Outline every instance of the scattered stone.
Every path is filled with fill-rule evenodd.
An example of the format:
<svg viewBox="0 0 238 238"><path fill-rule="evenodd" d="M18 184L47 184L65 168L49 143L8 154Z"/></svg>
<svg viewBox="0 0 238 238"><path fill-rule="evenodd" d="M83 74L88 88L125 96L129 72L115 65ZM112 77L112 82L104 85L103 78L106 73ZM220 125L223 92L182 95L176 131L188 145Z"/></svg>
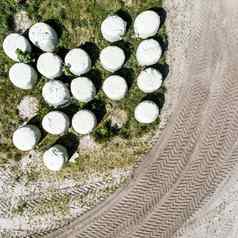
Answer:
<svg viewBox="0 0 238 238"><path fill-rule="evenodd" d="M80 137L80 141L79 148L81 152L85 151L89 152L87 151L92 151L96 149L97 145L93 137L89 135L87 135L83 136L81 139Z"/></svg>
<svg viewBox="0 0 238 238"><path fill-rule="evenodd" d="M126 32L126 28L127 24L122 18L117 15L111 15L113 16L108 16L102 23L101 27L101 31L104 38L106 40L110 42L115 42L121 40L123 36L124 36Z"/></svg>
<svg viewBox="0 0 238 238"><path fill-rule="evenodd" d="M148 11L144 11L137 16L134 22L134 31L136 36L140 38L145 39L153 36L158 32L160 25L160 17L156 12L151 10L146 10Z"/></svg>
<svg viewBox="0 0 238 238"><path fill-rule="evenodd" d="M149 66L158 63L159 60L162 54L162 50L159 44L156 40L152 39L147 39L149 40L143 40L139 45L136 52L136 57L138 62L140 66Z"/></svg>
<svg viewBox="0 0 238 238"><path fill-rule="evenodd" d="M34 24L29 30L29 38L34 45L39 48L43 51L49 52L53 52L55 49L58 43L58 37L56 32L52 27L45 23L41 22Z"/></svg>
<svg viewBox="0 0 238 238"><path fill-rule="evenodd" d="M16 50L19 49L23 52L31 52L32 48L29 41L23 36L17 33L11 33L4 39L3 44L3 49L6 55L13 60L17 62L19 62Z"/></svg>
<svg viewBox="0 0 238 238"><path fill-rule="evenodd" d="M38 77L36 70L31 66L27 64L23 63L16 63L10 68L9 73L9 78L12 83L17 87L21 89L28 90L33 88L37 81Z"/></svg>
<svg viewBox="0 0 238 238"><path fill-rule="evenodd" d="M125 58L126 59L124 51L120 48L116 46L108 46L101 51L100 56L100 61L104 69L105 69L111 72L114 72L118 70L122 67L125 62Z"/></svg>
<svg viewBox="0 0 238 238"><path fill-rule="evenodd" d="M37 145L40 140L41 136L41 132L40 131L36 126L32 125L25 125L27 126L20 127L14 132L13 137L13 143L17 149L21 150L22 151L27 151L31 150Z"/></svg>
<svg viewBox="0 0 238 238"><path fill-rule="evenodd" d="M112 126L117 128L120 129L125 125L128 119L128 115L126 111L119 109L117 109L113 111L110 116L111 124Z"/></svg>
<svg viewBox="0 0 238 238"><path fill-rule="evenodd" d="M91 133L96 126L97 122L96 117L93 112L92 112L88 110L80 110L73 116L72 121L72 126L74 130L78 133L82 135L85 135Z"/></svg>
<svg viewBox="0 0 238 238"><path fill-rule="evenodd" d="M102 88L104 92L107 96L108 97L113 100L120 100L125 97L125 96L127 92L128 88L126 80L122 77L117 75L111 75L113 76L109 76L103 83L103 84Z"/></svg>
<svg viewBox="0 0 238 238"><path fill-rule="evenodd" d="M79 77L74 79L73 79L71 83L71 90L72 94L78 101L87 103L88 102L94 99L94 98L96 94L96 89L93 83L89 78L85 77Z"/></svg>
<svg viewBox="0 0 238 238"><path fill-rule="evenodd" d="M14 17L15 31L18 32L23 33L28 29L31 27L32 23L32 21L29 16L27 12L23 10L22 10L18 12L17 12Z"/></svg>
<svg viewBox="0 0 238 238"><path fill-rule="evenodd" d="M152 101L146 100L137 105L135 109L135 113L134 114L135 118L138 122L148 124L153 122L158 118L159 114L159 110L158 106Z"/></svg>
<svg viewBox="0 0 238 238"><path fill-rule="evenodd" d="M29 120L34 117L37 113L39 109L39 103L38 99L32 96L25 96L23 98L18 106L18 112L20 117L24 120Z"/></svg>
<svg viewBox="0 0 238 238"><path fill-rule="evenodd" d="M75 75L80 76L88 72L91 68L91 60L87 52L82 49L78 48L77 48L70 50L65 57L65 65L68 66L71 73Z"/></svg>
<svg viewBox="0 0 238 238"><path fill-rule="evenodd" d="M61 58L57 55L52 53L45 53L41 55L40 56L37 61L37 68L40 73L44 76L49 79L54 79L61 76L63 73L63 62Z"/></svg>

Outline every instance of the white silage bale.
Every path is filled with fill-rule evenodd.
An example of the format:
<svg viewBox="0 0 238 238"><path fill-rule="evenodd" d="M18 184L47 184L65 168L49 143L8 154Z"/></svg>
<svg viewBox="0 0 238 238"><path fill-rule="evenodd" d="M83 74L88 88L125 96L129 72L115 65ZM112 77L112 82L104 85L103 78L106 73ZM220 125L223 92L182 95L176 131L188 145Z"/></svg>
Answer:
<svg viewBox="0 0 238 238"><path fill-rule="evenodd" d="M37 61L37 68L40 73L44 76L49 79L54 79L61 76L63 73L62 68L63 70L63 62L61 58L57 55L49 52L48 54L48 52L46 53L41 54Z"/></svg>
<svg viewBox="0 0 238 238"><path fill-rule="evenodd" d="M126 57L124 51L120 48L116 46L108 46L101 51L100 56L100 61L104 69L105 69L111 72L114 72L118 70L122 67L125 62Z"/></svg>
<svg viewBox="0 0 238 238"><path fill-rule="evenodd" d="M137 16L134 22L134 31L136 36L140 38L145 39L153 36L158 32L160 25L160 17L156 12L151 10L146 10L148 11L144 11Z"/></svg>
<svg viewBox="0 0 238 238"><path fill-rule="evenodd" d="M6 55L13 60L17 62L19 62L17 55L17 49L21 50L23 52L29 52L29 54L32 50L32 48L30 42L23 36L17 33L11 33L4 39L3 44L3 49Z"/></svg>
<svg viewBox="0 0 238 238"><path fill-rule="evenodd" d="M34 24L29 30L29 38L34 45L39 48L43 51L48 52L52 52L56 49L58 42L58 36L55 30L49 25L45 23L41 22Z"/></svg>
<svg viewBox="0 0 238 238"><path fill-rule="evenodd" d="M160 58L162 54L162 50L160 45L156 40L152 39L147 39L149 40L143 40L139 45L136 52L136 57L138 62L140 66L149 66L158 63Z"/></svg>
<svg viewBox="0 0 238 238"><path fill-rule="evenodd" d="M33 88L37 81L38 77L36 70L31 66L27 64L23 63L16 63L10 68L9 73L9 78L12 83L17 87L21 89L28 90Z"/></svg>
<svg viewBox="0 0 238 238"><path fill-rule="evenodd" d="M158 106L152 101L146 100L137 105L135 109L134 115L136 120L141 123L148 124L153 122L158 118L159 114L159 110Z"/></svg>
<svg viewBox="0 0 238 238"><path fill-rule="evenodd" d="M27 126L20 127L13 133L13 137L12 139L14 144L16 148L22 151L28 151L33 149L39 142L41 137L41 134L40 129L33 125L25 125Z"/></svg>
<svg viewBox="0 0 238 238"><path fill-rule="evenodd" d="M126 31L127 24L120 16L116 15L113 15L109 16L102 22L101 27L101 31L104 38L105 39L110 42L115 42L121 40L124 35L125 35Z"/></svg>

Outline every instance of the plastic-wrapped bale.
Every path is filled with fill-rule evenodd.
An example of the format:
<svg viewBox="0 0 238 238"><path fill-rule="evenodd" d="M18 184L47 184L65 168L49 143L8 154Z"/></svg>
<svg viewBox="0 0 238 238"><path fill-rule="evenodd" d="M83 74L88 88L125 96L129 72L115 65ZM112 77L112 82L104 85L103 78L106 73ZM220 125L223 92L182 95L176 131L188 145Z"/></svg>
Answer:
<svg viewBox="0 0 238 238"><path fill-rule="evenodd" d="M116 46L108 46L101 51L100 56L100 61L104 69L105 69L111 72L114 72L120 69L123 65L126 59L124 51L120 48Z"/></svg>
<svg viewBox="0 0 238 238"><path fill-rule="evenodd" d="M74 130L78 133L82 135L85 135L91 133L96 126L97 122L96 115L95 117L94 113L88 110L80 110L73 116L72 121L72 126Z"/></svg>
<svg viewBox="0 0 238 238"><path fill-rule="evenodd" d="M32 89L37 81L38 77L36 70L31 66L27 64L21 63L16 63L10 68L9 73L9 77L10 81L17 87L26 90Z"/></svg>
<svg viewBox="0 0 238 238"><path fill-rule="evenodd" d="M61 76L63 73L62 68L63 70L63 62L61 58L57 55L52 53L45 53L41 55L40 56L37 61L37 68L40 73L44 76L49 79L54 79Z"/></svg>
<svg viewBox="0 0 238 238"><path fill-rule="evenodd" d="M134 114L135 118L138 122L148 124L153 122L158 118L159 114L159 110L158 106L152 101L146 100L140 103L136 106Z"/></svg>
<svg viewBox="0 0 238 238"><path fill-rule="evenodd" d="M147 40L143 40L139 45L136 52L136 57L138 62L140 66L149 66L158 63L160 58L162 54L162 50L159 43L155 40L153 39L149 39Z"/></svg>
<svg viewBox="0 0 238 238"><path fill-rule="evenodd" d="M30 42L23 36L17 33L11 33L4 39L3 44L3 49L6 55L13 60L19 62L17 55L17 49L19 49L23 52L29 52L29 54L32 50L32 48Z"/></svg>
<svg viewBox="0 0 238 238"><path fill-rule="evenodd" d="M69 118L65 113L58 111L52 111L45 115L42 121L42 126L45 131L53 135L60 135L64 134L68 131L70 124Z"/></svg>
<svg viewBox="0 0 238 238"><path fill-rule="evenodd" d="M42 91L42 95L47 104L56 108L57 107L63 106L68 104L70 100L70 94L69 90L66 85L62 82L58 80L50 80L44 85Z"/></svg>
<svg viewBox="0 0 238 238"><path fill-rule="evenodd" d="M145 39L153 36L158 32L160 25L160 17L156 12L151 10L146 10L148 11L144 11L137 16L134 22L134 31L136 36L140 38Z"/></svg>
<svg viewBox="0 0 238 238"><path fill-rule="evenodd" d="M91 60L87 52L82 49L78 48L77 48L69 51L65 57L65 62L66 66L68 66L71 73L75 75L80 76L88 72L91 68Z"/></svg>
<svg viewBox="0 0 238 238"><path fill-rule="evenodd" d="M126 81L123 77L116 75L111 75L113 76L109 76L103 83L103 84L102 88L104 92L107 96L109 98L116 101L124 98L128 90L127 82Z"/></svg>
<svg viewBox="0 0 238 238"><path fill-rule="evenodd" d="M96 89L93 83L89 78L85 77L79 77L74 79L73 79L71 83L71 90L72 94L78 101L87 103L88 102L94 99L94 98L96 94Z"/></svg>
<svg viewBox="0 0 238 238"><path fill-rule="evenodd" d="M40 129L33 125L25 125L27 126L20 127L14 132L12 140L13 140L13 143L16 148L22 151L28 151L33 149L39 142L41 137L41 134Z"/></svg>
<svg viewBox="0 0 238 238"><path fill-rule="evenodd" d="M33 25L29 30L29 38L34 45L39 48L43 51L49 52L53 52L56 48L58 43L58 37L56 32L52 27L45 23L40 22Z"/></svg>
<svg viewBox="0 0 238 238"><path fill-rule="evenodd" d="M137 79L137 84L140 90L146 93L152 93L158 90L160 87L162 83L162 74L157 70L153 68L148 68L144 70L143 70L139 75Z"/></svg>
<svg viewBox="0 0 238 238"><path fill-rule="evenodd" d="M53 171L57 171L61 170L66 162L68 161L69 157L67 150L64 146L57 144L56 144L46 151L44 152L43 156L43 160L44 164L49 170Z"/></svg>
<svg viewBox="0 0 238 238"><path fill-rule="evenodd" d="M113 16L109 16L102 22L101 27L101 31L104 38L106 40L110 42L115 42L121 40L124 35L125 35L126 31L127 23L122 18L117 15L111 15Z"/></svg>

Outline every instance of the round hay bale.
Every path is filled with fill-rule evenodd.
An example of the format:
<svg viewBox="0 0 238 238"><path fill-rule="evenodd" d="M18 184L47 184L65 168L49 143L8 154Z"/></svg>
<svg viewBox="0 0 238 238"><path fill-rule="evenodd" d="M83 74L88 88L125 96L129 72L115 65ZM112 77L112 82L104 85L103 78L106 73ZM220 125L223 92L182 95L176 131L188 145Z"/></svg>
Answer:
<svg viewBox="0 0 238 238"><path fill-rule="evenodd" d="M73 79L71 83L71 90L72 94L78 101L87 103L88 102L94 99L94 98L96 94L96 89L93 83L89 78L85 77L79 77L74 79Z"/></svg>
<svg viewBox="0 0 238 238"><path fill-rule="evenodd" d="M91 68L91 60L87 52L82 49L78 48L77 48L69 51L65 57L65 63L69 68L72 74L73 73L75 75L80 76L88 72Z"/></svg>
<svg viewBox="0 0 238 238"><path fill-rule="evenodd" d="M103 83L103 84L102 88L104 92L107 96L109 98L113 100L120 100L125 97L126 94L128 90L128 87L126 81L123 77L116 75L111 75L113 76L109 76Z"/></svg>
<svg viewBox="0 0 238 238"><path fill-rule="evenodd" d="M52 27L45 23L41 22L34 24L29 30L29 38L34 45L39 48L43 51L49 52L53 52L56 48L58 43L58 37L56 32Z"/></svg>
<svg viewBox="0 0 238 238"><path fill-rule="evenodd" d="M42 124L43 129L47 132L53 135L60 135L64 134L68 131L70 124L69 118L65 113L58 111L54 111L50 112L43 117Z"/></svg>
<svg viewBox="0 0 238 238"><path fill-rule="evenodd" d="M153 122L158 118L159 114L159 110L158 106L152 101L146 100L137 105L135 109L134 115L136 120L141 123L148 124Z"/></svg>
<svg viewBox="0 0 238 238"><path fill-rule="evenodd" d="M47 104L54 107L57 107L65 105L70 99L70 94L69 90L66 85L62 82L58 80L50 80L44 85L42 91L42 95Z"/></svg>
<svg viewBox="0 0 238 238"><path fill-rule="evenodd" d="M163 78L161 73L157 70L153 68L148 68L144 70L143 70L139 75L137 79L137 84L140 90L146 93L151 93L157 91L160 87L162 83L162 78Z"/></svg>
<svg viewBox="0 0 238 238"><path fill-rule="evenodd" d="M152 39L147 39L149 40L143 40L139 45L136 52L136 57L138 62L140 66L149 66L158 63L160 58L162 54L162 50L159 44L156 40Z"/></svg>
<svg viewBox="0 0 238 238"><path fill-rule="evenodd" d="M121 40L123 36L124 36L126 32L126 28L127 24L122 18L117 15L111 15L113 16L109 16L102 22L101 27L101 31L104 38L106 40L110 42L115 42Z"/></svg>
<svg viewBox="0 0 238 238"><path fill-rule="evenodd" d="M83 135L91 133L96 126L97 122L96 117L93 112L92 112L88 110L80 110L73 116L72 121L72 126L75 131L80 134Z"/></svg>
<svg viewBox="0 0 238 238"><path fill-rule="evenodd" d="M16 51L19 49L23 52L31 52L32 50L32 48L29 41L23 36L17 33L11 33L4 39L3 44L3 49L6 55L13 60L17 62L19 62Z"/></svg>
<svg viewBox="0 0 238 238"><path fill-rule="evenodd" d="M111 72L114 72L120 69L123 65L126 59L124 51L120 48L116 46L108 46L101 51L100 56L100 61L104 69L105 69Z"/></svg>
<svg viewBox="0 0 238 238"><path fill-rule="evenodd" d="M19 127L13 134L13 138L12 138L14 146L18 149L22 151L27 151L31 150L37 145L40 140L41 136L41 132L40 131L36 126L32 125L25 125L27 126Z"/></svg>
<svg viewBox="0 0 238 238"><path fill-rule="evenodd" d="M160 17L156 12L151 10L146 10L148 11L144 11L137 16L134 22L134 31L136 36L140 38L145 39L153 36L158 32L160 25Z"/></svg>
<svg viewBox="0 0 238 238"><path fill-rule="evenodd" d="M38 77L36 70L31 66L27 64L23 63L16 63L10 68L9 73L9 77L10 81L17 87L26 90L32 89L37 81Z"/></svg>
<svg viewBox="0 0 238 238"><path fill-rule="evenodd" d="M64 146L57 144L56 144L46 151L44 152L43 156L43 160L44 164L49 170L53 171L57 171L61 170L66 162L68 161L69 157L67 150Z"/></svg>
<svg viewBox="0 0 238 238"><path fill-rule="evenodd" d="M37 63L37 68L40 73L44 76L49 79L54 79L61 76L63 73L62 68L63 70L63 62L61 58L57 55L52 53L44 53L38 58Z"/></svg>

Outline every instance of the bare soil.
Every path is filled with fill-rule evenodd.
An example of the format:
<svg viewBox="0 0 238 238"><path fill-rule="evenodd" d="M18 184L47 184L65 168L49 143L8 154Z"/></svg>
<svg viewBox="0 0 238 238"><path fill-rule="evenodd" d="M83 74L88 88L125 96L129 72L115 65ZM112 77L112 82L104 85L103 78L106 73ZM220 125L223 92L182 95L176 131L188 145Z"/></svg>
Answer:
<svg viewBox="0 0 238 238"><path fill-rule="evenodd" d="M168 12L167 25L170 40L169 53L170 74L169 79L173 85L175 102L169 101L172 105L172 114L156 145L134 172L134 176L130 183L99 206L70 224L47 236L49 237L112 238L156 238L160 237L171 238L199 208L207 202L237 163L238 109L238 83L237 79L238 71L237 39L238 23L238 2L234 0L209 1L167 0L167 8ZM213 237L202 233L204 237ZM192 235L187 237L197 237Z"/></svg>

